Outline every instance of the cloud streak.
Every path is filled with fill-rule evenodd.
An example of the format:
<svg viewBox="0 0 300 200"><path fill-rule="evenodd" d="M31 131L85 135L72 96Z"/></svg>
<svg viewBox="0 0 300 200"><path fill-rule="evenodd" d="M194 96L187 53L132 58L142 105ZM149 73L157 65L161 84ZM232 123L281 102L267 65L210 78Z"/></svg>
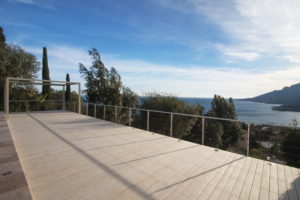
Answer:
<svg viewBox="0 0 300 200"><path fill-rule="evenodd" d="M34 0L6 0L12 3L16 3L16 2L25 4L30 5L36 5L36 6L52 10L56 8L52 5L43 0L36 0L38 1Z"/></svg>
<svg viewBox="0 0 300 200"><path fill-rule="evenodd" d="M214 93L228 97L240 98L256 96L277 89L281 89L285 86L296 84L299 79L298 74L300 74L300 66L275 71L259 72L253 72L253 70L246 70L238 68L212 68L198 65L184 66L180 66L164 65L156 63L151 63L136 59L123 59L117 55L102 54L102 60L107 68L114 67L121 74L124 84L142 96L142 91L149 91L156 90L173 93L185 97L213 97ZM83 63L86 67L90 67L92 61L85 49L77 47L72 47L53 45L48 47L48 56L51 79L64 80L66 73L70 73L72 81L78 81L84 84L84 80L80 76L78 69L79 62ZM36 48L24 48L28 51L35 54L41 61L42 58L42 49Z"/></svg>
<svg viewBox="0 0 300 200"><path fill-rule="evenodd" d="M222 0L209 1L199 0L187 0L189 1L179 0L175 1L169 0L157 0L161 5L167 8L171 8L186 13L195 13L201 15L203 14L207 16L210 21L220 26L228 35L231 39L230 44L223 44L226 48L235 49L235 51L231 53L217 47L221 44L216 44L216 47L229 59L244 59L249 61L261 58L265 55L291 57L290 61L293 62L300 60L300 36L300 28L299 24L300 18L300 1L296 0L287 0L283 1L279 0L267 0L263 1L257 0L230 0L226 1Z"/></svg>

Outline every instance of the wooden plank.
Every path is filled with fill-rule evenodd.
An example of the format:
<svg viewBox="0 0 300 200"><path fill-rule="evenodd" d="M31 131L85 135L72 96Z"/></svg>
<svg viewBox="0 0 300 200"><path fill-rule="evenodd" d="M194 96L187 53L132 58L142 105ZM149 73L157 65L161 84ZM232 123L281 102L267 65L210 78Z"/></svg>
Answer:
<svg viewBox="0 0 300 200"><path fill-rule="evenodd" d="M263 164L262 180L260 188L261 188L260 191L260 195L259 199L261 200L270 198L269 197L270 183L270 164L269 166L268 162L264 161Z"/></svg>
<svg viewBox="0 0 300 200"><path fill-rule="evenodd" d="M214 169L215 165L215 163L213 160L216 158L222 158L225 153L223 152L214 152L212 157L211 155L211 162L206 162L207 165L203 165L205 168L204 172L201 173L205 173L205 178L198 179L200 178L196 177L194 178L197 180L201 180L201 186L204 186L202 185L207 184L203 182L211 180L214 175L217 171L217 169ZM164 199L173 199L186 197L191 195L189 193L183 194L186 192L184 191L191 183L192 185L193 180L191 179L189 179L189 180L177 185L177 186L173 188L173 191ZM194 189L198 191L196 192L202 191L200 190ZM165 194L162 197L163 199L166 194Z"/></svg>
<svg viewBox="0 0 300 200"><path fill-rule="evenodd" d="M270 200L273 199L277 199L279 198L278 189L279 191L278 184L278 178L277 173L278 175L277 169L277 165L276 163L272 163L272 165L270 167L270 198L269 198Z"/></svg>
<svg viewBox="0 0 300 200"><path fill-rule="evenodd" d="M252 159L251 162L246 178L244 184L243 188L239 197L239 199L249 199L252 187L252 186L254 179L255 173L257 166L257 159Z"/></svg>
<svg viewBox="0 0 300 200"><path fill-rule="evenodd" d="M247 157L239 175L232 191L229 198L230 199L237 198L235 197L239 198L243 188L248 172L252 159L253 158ZM249 186L246 186L247 190L249 190Z"/></svg>
<svg viewBox="0 0 300 200"><path fill-rule="evenodd" d="M222 192L233 170L229 167L232 166L236 159L240 157L239 156L238 154L235 155L233 154L225 161L229 164L227 164L221 168L218 172L221 176L218 182L214 185L214 189L210 195L208 199L211 200L213 200L218 199ZM228 174L230 175L225 175L225 173ZM233 169L233 167L231 168Z"/></svg>
<svg viewBox="0 0 300 200"><path fill-rule="evenodd" d="M233 171L228 181L219 197L219 200L225 200L229 199L233 189L237 181L237 179L242 169L244 162L245 164L246 158L247 157L242 157L233 165L235 166ZM231 199L233 197L232 195Z"/></svg>
<svg viewBox="0 0 300 200"><path fill-rule="evenodd" d="M294 179L294 182L296 189L298 197L299 200L300 198L300 174L297 168L291 167L292 174Z"/></svg>
<svg viewBox="0 0 300 200"><path fill-rule="evenodd" d="M294 181L293 175L292 174L291 167L287 166L284 166L285 176L286 178L287 188L289 199L297 199L298 197L297 193L295 188L296 188Z"/></svg>
<svg viewBox="0 0 300 200"><path fill-rule="evenodd" d="M277 165L277 170L278 174L277 172L278 182L278 190L279 188L278 193L279 199L284 200L288 200L287 186L286 181L285 174L284 170L283 165Z"/></svg>
<svg viewBox="0 0 300 200"><path fill-rule="evenodd" d="M257 162L255 173L252 185L251 192L249 198L249 199L254 200L255 200L259 199L260 193L261 184L262 180L263 169L264 165L264 161L256 159L254 159L258 161Z"/></svg>

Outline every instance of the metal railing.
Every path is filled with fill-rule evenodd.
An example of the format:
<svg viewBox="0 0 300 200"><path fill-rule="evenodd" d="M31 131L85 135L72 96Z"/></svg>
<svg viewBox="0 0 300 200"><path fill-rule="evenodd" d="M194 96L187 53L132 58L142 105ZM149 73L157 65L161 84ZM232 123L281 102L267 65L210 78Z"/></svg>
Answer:
<svg viewBox="0 0 300 200"><path fill-rule="evenodd" d="M82 104L86 104L86 113L84 114L88 115L88 109L89 105L94 105L94 118L96 115L96 106L102 106L103 108L103 120L105 120L105 111L107 107L110 107L115 108L115 124L117 121L117 116L116 118L117 112L117 108L122 108L129 109L129 113L128 117L129 121L129 126L131 126L131 116L132 110L145 111L147 112L147 129L145 130L149 131L150 112L157 113L169 114L170 116L170 135L172 138L173 134L173 117L174 115L183 116L189 117L202 118L202 145L204 145L204 137L205 133L204 129L205 125L205 120L210 119L216 120L227 121L242 123L246 123L248 124L247 131L248 135L247 136L247 156L249 156L249 149L250 129L250 125L253 124L271 126L275 127L288 128L300 128L298 127L291 126L277 125L264 123L256 122L252 122L248 121L238 120L223 118L212 117L200 115L187 114L181 113L170 112L153 110L144 109L127 107L118 106L88 103L83 103L82 101Z"/></svg>
<svg viewBox="0 0 300 200"><path fill-rule="evenodd" d="M74 106L79 102L75 101L71 101L55 100L10 100L11 103L10 107L15 105L12 103L25 103L25 110L26 112L33 111L37 111L46 110L44 111L53 110L67 110L71 111L71 103L72 105L73 103L72 108L74 112L78 111L75 109L78 107ZM9 111L11 112L15 112L13 109ZM34 107L34 109L31 108ZM35 102L36 104L33 103ZM67 108L65 107L67 106ZM66 104L67 102L67 105Z"/></svg>
<svg viewBox="0 0 300 200"><path fill-rule="evenodd" d="M150 129L150 113L157 113L169 115L169 120L170 125L169 130L169 136L174 138L173 132L174 120L174 116L181 116L197 118L201 118L201 144L204 145L205 133L205 122L208 120L213 120L228 121L240 123L244 123L248 124L247 127L247 136L246 140L247 146L247 150L246 155L249 156L250 128L251 124L262 125L283 128L291 128L295 129L295 128L299 129L300 127L288 126L270 124L264 123L247 121L230 119L213 117L198 115L179 113L162 111L152 110L137 108L108 105L89 103L85 102L81 102L81 106L77 108L81 107L81 111L80 114L84 114L95 118L98 116L104 120L108 120L113 122L118 123L117 115L118 113L118 109L128 109L126 116L128 119L128 126L132 126L132 116L133 110L140 112L146 112L145 126L147 131L151 130ZM64 101L60 109L72 111L76 112L75 107L76 109L75 103L76 105L77 101L66 101L68 105L66 109L65 103ZM38 102L43 100L14 100L9 101L12 102L26 102L26 111L28 111L28 102L32 102L34 101ZM102 113L97 113L97 106L102 107ZM62 100L45 100L43 102L57 102ZM110 120L106 117L112 118ZM290 148L296 148L295 146ZM109 112L108 115L105 113ZM73 106L71 106L73 102Z"/></svg>

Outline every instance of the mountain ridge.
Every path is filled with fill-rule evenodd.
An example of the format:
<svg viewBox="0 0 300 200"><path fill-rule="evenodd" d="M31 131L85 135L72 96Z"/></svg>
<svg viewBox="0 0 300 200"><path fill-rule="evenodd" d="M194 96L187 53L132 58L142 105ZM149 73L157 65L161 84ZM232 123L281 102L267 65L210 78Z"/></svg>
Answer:
<svg viewBox="0 0 300 200"><path fill-rule="evenodd" d="M288 104L288 105L292 104L296 104L300 103L300 83L296 83L298 84L291 85L290 87L287 86L285 87L281 90L275 90L252 98L238 99L241 101L248 101L265 103L284 104Z"/></svg>

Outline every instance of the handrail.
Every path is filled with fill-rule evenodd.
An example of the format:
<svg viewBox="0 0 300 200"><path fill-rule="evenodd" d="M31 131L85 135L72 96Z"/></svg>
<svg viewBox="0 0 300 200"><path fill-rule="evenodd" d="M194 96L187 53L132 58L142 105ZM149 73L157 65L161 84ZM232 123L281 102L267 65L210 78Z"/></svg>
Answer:
<svg viewBox="0 0 300 200"><path fill-rule="evenodd" d="M26 102L29 101L27 102L40 101L64 101L62 100L10 100L10 102Z"/></svg>
<svg viewBox="0 0 300 200"><path fill-rule="evenodd" d="M149 131L150 112L161 113L166 114L170 114L170 136L173 137L173 116L176 115L191 117L202 118L202 145L204 145L204 131L205 119L210 119L226 121L241 122L247 123L248 124L247 137L247 156L249 156L249 151L250 129L250 124L257 124L271 126L278 127L295 128L300 129L300 127L289 126L279 125L270 124L257 122L244 121L225 118L212 117L200 115L186 114L182 113L170 112L163 111L153 110L138 108L127 107L110 105L99 104L84 102L80 102L80 104L86 104L86 115L88 115L88 108L90 104L95 106L94 107L94 118L96 118L96 106L103 106L103 120L105 120L105 108L108 107L113 107L115 111L114 115L115 117L115 123L117 123L117 108L122 108L129 109L129 126L131 126L131 118L132 110L145 111L147 111L147 131ZM47 102L52 101L56 101L63 102L62 110L66 109L65 108L65 102L69 102L68 108L70 111L70 104L74 102L74 113L75 111L75 104L79 102L75 101L53 100L9 100L12 102L26 102L26 109L28 112L28 102L36 101L39 102L43 101ZM78 105L79 111L78 113L81 114L80 109L81 106ZM47 103L46 105L46 111L47 109Z"/></svg>
<svg viewBox="0 0 300 200"><path fill-rule="evenodd" d="M280 125L272 124L257 122L247 121L230 119L226 118L211 117L202 115L197 115L180 113L163 111L153 110L138 108L128 107L109 105L99 104L83 102L79 102L82 104L89 104L99 106L113 107L129 109L134 110L145 111L167 114L179 115L181 116L194 117L208 119L212 119L225 121L242 122L249 124L257 124L271 126L277 127L294 128L300 129L300 127L290 126ZM59 101L64 101L62 100L8 100L11 102L24 102L43 101L54 101L58 102ZM68 102L73 102L77 103L77 101L70 101Z"/></svg>
<svg viewBox="0 0 300 200"><path fill-rule="evenodd" d="M258 124L272 126L280 127L293 128L300 128L300 127L288 126L272 124L263 123L259 122L255 122L247 121L237 120L225 118L212 117L201 115L186 114L182 113L170 112L163 111L151 110L138 108L126 107L110 105L98 104L92 103L82 102L80 103L89 104L100 106L113 107L115 107L129 109L144 111L157 112L155 113L171 114L178 115L191 117L195 117L207 119L213 119L225 121L242 122L249 124ZM70 101L73 102L75 101Z"/></svg>

